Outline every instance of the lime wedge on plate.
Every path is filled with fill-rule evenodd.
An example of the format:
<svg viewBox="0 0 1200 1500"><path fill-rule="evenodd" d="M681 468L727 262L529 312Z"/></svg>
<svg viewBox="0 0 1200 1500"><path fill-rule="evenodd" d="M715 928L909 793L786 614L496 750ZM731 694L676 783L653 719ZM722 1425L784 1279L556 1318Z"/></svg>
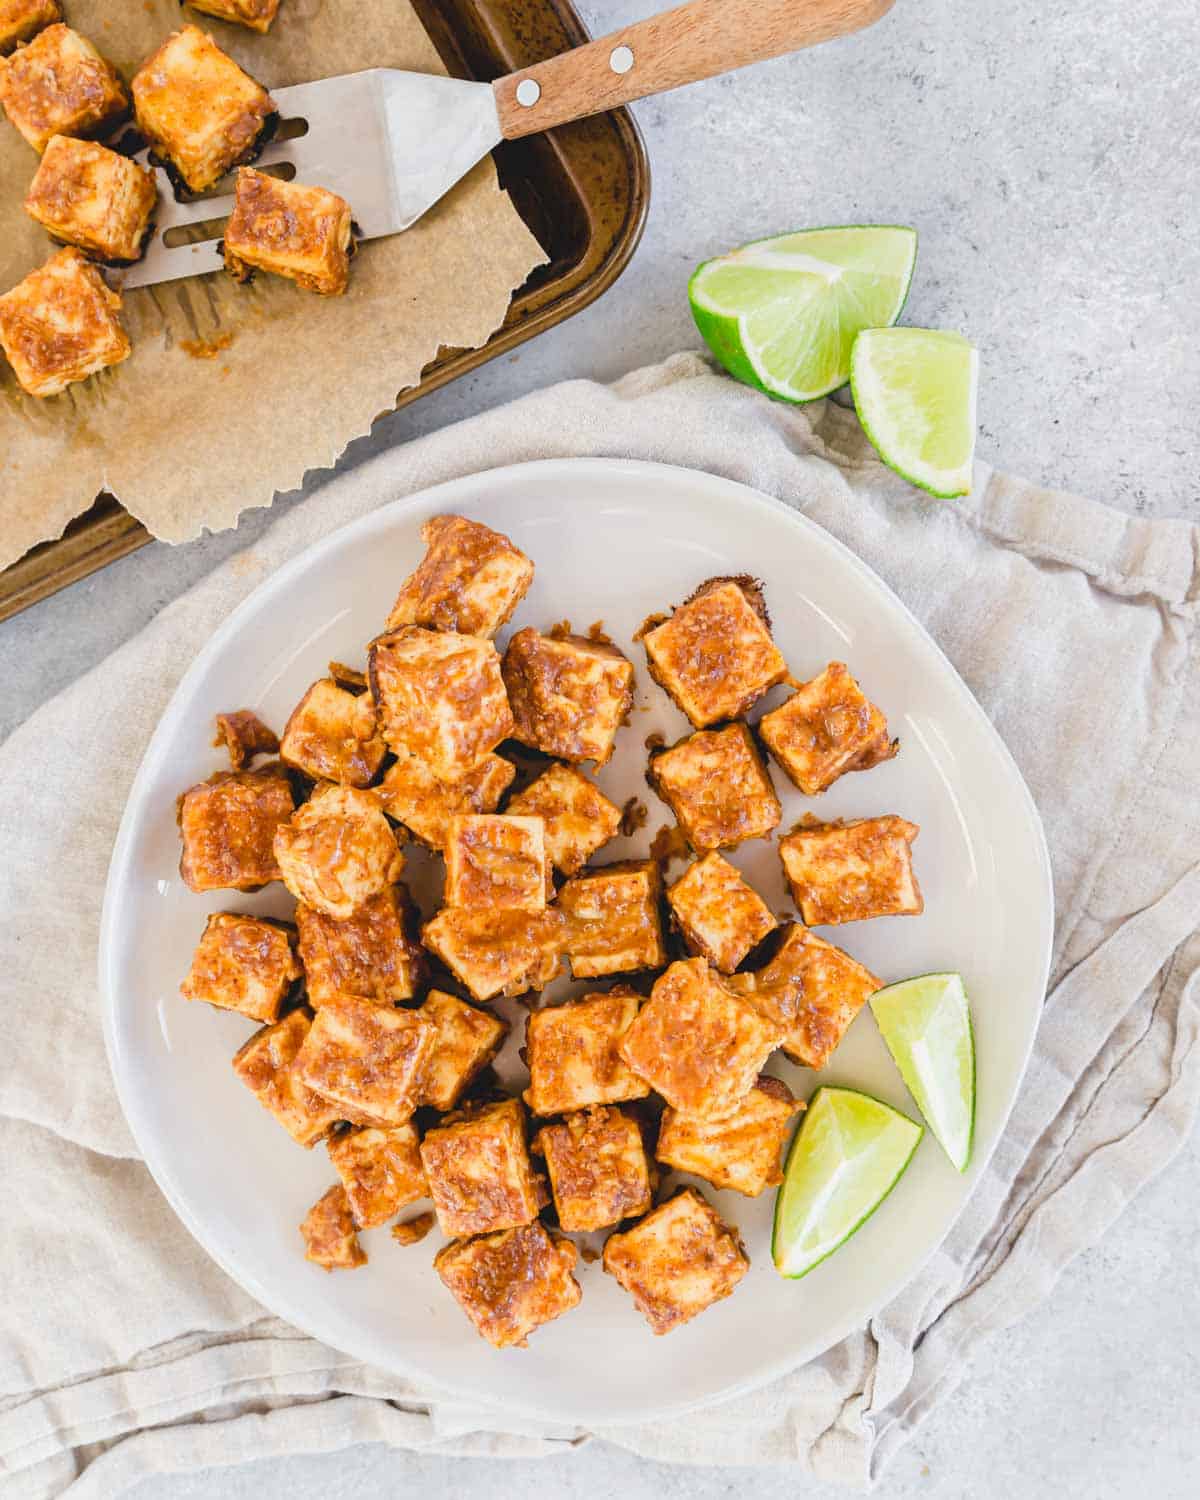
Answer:
<svg viewBox="0 0 1200 1500"><path fill-rule="evenodd" d="M930 1127L958 1171L964 1171L970 1160L974 1124L975 1068L973 1036L968 1002L962 978L957 972L925 975L887 986L871 997L870 1003L876 1022L909 1090Z"/></svg>
<svg viewBox="0 0 1200 1500"><path fill-rule="evenodd" d="M918 247L914 229L898 226L847 226L806 230L757 241L700 265L689 282L689 300L698 329L719 361L736 379L793 402L815 400L845 384L849 378L852 347L861 330L893 324L904 307Z"/></svg>
<svg viewBox="0 0 1200 1500"><path fill-rule="evenodd" d="M851 357L851 387L860 422L884 462L908 481L938 498L952 498L970 493L976 429L978 354L965 338L955 333L907 327L869 329L858 335Z"/></svg>
<svg viewBox="0 0 1200 1500"><path fill-rule="evenodd" d="M773 1259L780 1274L793 1279L804 1276L848 1239L880 1204L903 1173L923 1134L922 1127L881 1101L850 1089L826 1086L814 1092L788 1155L783 1184L777 1195L772 1246Z"/></svg>

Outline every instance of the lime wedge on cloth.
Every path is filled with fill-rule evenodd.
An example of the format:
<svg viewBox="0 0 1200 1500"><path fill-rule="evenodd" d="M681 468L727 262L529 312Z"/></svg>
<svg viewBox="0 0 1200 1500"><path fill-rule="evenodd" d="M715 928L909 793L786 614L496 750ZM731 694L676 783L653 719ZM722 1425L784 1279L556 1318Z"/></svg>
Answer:
<svg viewBox="0 0 1200 1500"><path fill-rule="evenodd" d="M773 1259L780 1274L792 1279L802 1277L846 1241L876 1209L903 1173L923 1134L922 1127L881 1101L850 1089L826 1086L814 1092L789 1153L783 1184L777 1195L772 1246Z"/></svg>
<svg viewBox="0 0 1200 1500"><path fill-rule="evenodd" d="M688 284L691 309L700 332L719 361L738 380L795 403L818 399L848 382L854 338L864 329L888 326L899 317L908 292L917 250L916 231L902 226L847 226L806 230L758 241L699 265Z"/></svg>
<svg viewBox="0 0 1200 1500"><path fill-rule="evenodd" d="M882 988L869 1000L876 1022L909 1090L932 1131L960 1173L969 1163L973 1138L975 1087L974 1044L968 1001L961 975L943 972L914 978Z"/></svg>

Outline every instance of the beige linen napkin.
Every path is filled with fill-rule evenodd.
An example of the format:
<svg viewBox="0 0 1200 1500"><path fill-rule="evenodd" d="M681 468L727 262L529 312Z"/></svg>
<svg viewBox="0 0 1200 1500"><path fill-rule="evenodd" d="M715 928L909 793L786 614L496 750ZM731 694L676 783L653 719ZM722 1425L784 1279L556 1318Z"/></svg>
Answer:
<svg viewBox="0 0 1200 1500"><path fill-rule="evenodd" d="M531 1455L557 1451L587 1435L510 1418L360 1365L269 1317L190 1240L140 1164L114 1098L104 1053L94 974L98 916L110 848L139 756L180 675L213 629L265 574L331 529L415 488L495 465L551 455L622 455L695 466L745 481L787 501L840 538L883 575L939 640L1011 747L1043 814L1053 862L1058 913L1051 987L1029 1074L996 1157L942 1248L901 1297L828 1354L755 1394L710 1409L701 1421L603 1431L602 1436L654 1458L734 1464L798 1459L818 1475L857 1483L874 1474L967 1369L986 1338L1039 1304L1073 1255L1094 1242L1185 1139L1200 1097L1200 803L1194 769L1200 734L1200 668L1196 644L1200 528L1133 517L980 469L971 500L947 504L926 500L879 465L850 413L830 402L792 410L733 384L691 354L607 386L570 382L389 453L330 483L162 614L144 632L42 709L0 749L0 952L7 1052L0 1090L5 1232L0 1241L4 1293L0 1459L14 1495L111 1496L146 1474L372 1441L445 1452Z"/></svg>

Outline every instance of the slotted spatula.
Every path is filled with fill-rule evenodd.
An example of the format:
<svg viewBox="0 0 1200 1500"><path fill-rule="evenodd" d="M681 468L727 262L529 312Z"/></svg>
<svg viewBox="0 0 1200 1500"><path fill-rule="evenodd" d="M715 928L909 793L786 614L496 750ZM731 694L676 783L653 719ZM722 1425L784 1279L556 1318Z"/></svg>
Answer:
<svg viewBox="0 0 1200 1500"><path fill-rule="evenodd" d="M894 0L690 0L675 8L489 84L380 68L273 91L284 135L295 133L268 146L257 164L265 169L291 164L297 181L331 189L349 202L362 240L392 234L411 226L502 139L514 139L862 29L886 14ZM160 213L144 258L119 275L122 286L148 285L220 269L219 234L233 204L231 178L214 195L192 202L176 203L165 174L159 171ZM212 238L173 247L164 241L172 229L193 224L210 224Z"/></svg>

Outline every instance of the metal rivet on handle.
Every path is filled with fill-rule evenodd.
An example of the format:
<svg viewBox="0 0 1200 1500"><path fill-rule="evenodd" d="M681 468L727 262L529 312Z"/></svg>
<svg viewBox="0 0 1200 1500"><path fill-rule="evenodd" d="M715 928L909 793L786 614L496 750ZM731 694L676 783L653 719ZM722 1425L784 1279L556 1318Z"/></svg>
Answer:
<svg viewBox="0 0 1200 1500"><path fill-rule="evenodd" d="M618 74L628 73L632 69L634 62L634 56L631 48L624 44L613 49L609 60L612 71Z"/></svg>
<svg viewBox="0 0 1200 1500"><path fill-rule="evenodd" d="M541 92L540 86L537 81L531 78L527 78L520 81L516 89L516 98L519 104L526 107L531 107L538 102Z"/></svg>

